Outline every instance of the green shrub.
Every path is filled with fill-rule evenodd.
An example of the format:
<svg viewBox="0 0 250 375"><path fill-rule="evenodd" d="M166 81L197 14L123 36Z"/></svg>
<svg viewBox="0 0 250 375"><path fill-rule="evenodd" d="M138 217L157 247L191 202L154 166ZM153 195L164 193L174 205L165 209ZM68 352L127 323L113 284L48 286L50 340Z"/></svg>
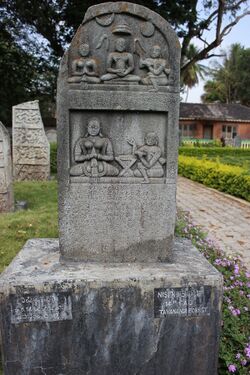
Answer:
<svg viewBox="0 0 250 375"><path fill-rule="evenodd" d="M250 177L245 169L241 167L222 164L218 162L209 161L204 159L200 160L193 157L179 155L179 174L192 180L203 183L205 185L219 190L235 196L243 198L250 201Z"/></svg>
<svg viewBox="0 0 250 375"><path fill-rule="evenodd" d="M225 156L233 156L237 157L240 156L250 157L250 148L248 149L228 147L189 147L185 146L179 148L179 154L188 156L192 156L200 158L201 157L205 155L210 158L210 157Z"/></svg>
<svg viewBox="0 0 250 375"><path fill-rule="evenodd" d="M50 168L51 174L56 174L57 172L57 143L50 143Z"/></svg>
<svg viewBox="0 0 250 375"><path fill-rule="evenodd" d="M216 139L217 140L203 139L196 139L192 138L188 139L189 138L185 138L183 139L182 140L182 146L187 147L222 147L221 141Z"/></svg>

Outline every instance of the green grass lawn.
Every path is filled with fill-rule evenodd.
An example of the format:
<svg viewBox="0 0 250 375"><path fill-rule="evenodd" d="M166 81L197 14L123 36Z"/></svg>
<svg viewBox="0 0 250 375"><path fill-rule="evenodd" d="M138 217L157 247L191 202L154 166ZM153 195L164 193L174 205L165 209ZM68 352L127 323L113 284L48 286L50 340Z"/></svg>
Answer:
<svg viewBox="0 0 250 375"><path fill-rule="evenodd" d="M14 186L15 200L24 200L28 202L28 210L5 214L0 214L0 273L7 266L22 247L27 240L31 238L49 238L58 237L57 196L57 181L47 181L45 182L17 182Z"/></svg>

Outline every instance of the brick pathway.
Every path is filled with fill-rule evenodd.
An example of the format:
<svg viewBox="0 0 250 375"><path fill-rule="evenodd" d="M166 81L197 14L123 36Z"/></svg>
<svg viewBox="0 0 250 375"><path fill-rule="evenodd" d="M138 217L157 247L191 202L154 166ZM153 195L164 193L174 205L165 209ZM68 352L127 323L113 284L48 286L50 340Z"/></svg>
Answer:
<svg viewBox="0 0 250 375"><path fill-rule="evenodd" d="M250 268L250 203L242 200L206 187L203 185L182 177L178 177L177 194L177 206L185 211L189 211L195 224L201 225L208 233L210 238L214 239L217 244L229 254L233 254L238 253L242 258L247 267Z"/></svg>

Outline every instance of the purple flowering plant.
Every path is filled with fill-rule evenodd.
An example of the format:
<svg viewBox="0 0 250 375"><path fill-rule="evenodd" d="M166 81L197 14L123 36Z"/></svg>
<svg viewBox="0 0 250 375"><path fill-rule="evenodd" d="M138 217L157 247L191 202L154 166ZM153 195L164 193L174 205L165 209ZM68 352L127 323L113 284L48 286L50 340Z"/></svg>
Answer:
<svg viewBox="0 0 250 375"><path fill-rule="evenodd" d="M197 225L194 224L188 212L178 211L177 215L176 232L177 236L188 238L215 268L223 275L224 281L224 292L222 310L222 317L219 356L218 375L232 374L241 375L250 374L250 273L243 264L239 256L230 256L225 254L214 241L208 238L206 233Z"/></svg>

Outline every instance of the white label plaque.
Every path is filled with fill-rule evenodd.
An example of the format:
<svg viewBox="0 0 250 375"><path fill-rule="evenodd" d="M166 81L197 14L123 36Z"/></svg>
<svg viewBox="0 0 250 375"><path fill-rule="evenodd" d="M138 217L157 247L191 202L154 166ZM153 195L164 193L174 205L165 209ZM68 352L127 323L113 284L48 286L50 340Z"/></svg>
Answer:
<svg viewBox="0 0 250 375"><path fill-rule="evenodd" d="M12 296L11 301L11 323L16 324L28 322L37 322L35 321L50 322L68 320L72 320L72 306L71 295L64 293L51 293L47 294L36 294L38 295L27 294L20 296Z"/></svg>
<svg viewBox="0 0 250 375"><path fill-rule="evenodd" d="M211 286L201 286L199 287L190 287L168 288L160 288L154 290L154 314L155 318L159 318L169 316L201 316L210 315Z"/></svg>

